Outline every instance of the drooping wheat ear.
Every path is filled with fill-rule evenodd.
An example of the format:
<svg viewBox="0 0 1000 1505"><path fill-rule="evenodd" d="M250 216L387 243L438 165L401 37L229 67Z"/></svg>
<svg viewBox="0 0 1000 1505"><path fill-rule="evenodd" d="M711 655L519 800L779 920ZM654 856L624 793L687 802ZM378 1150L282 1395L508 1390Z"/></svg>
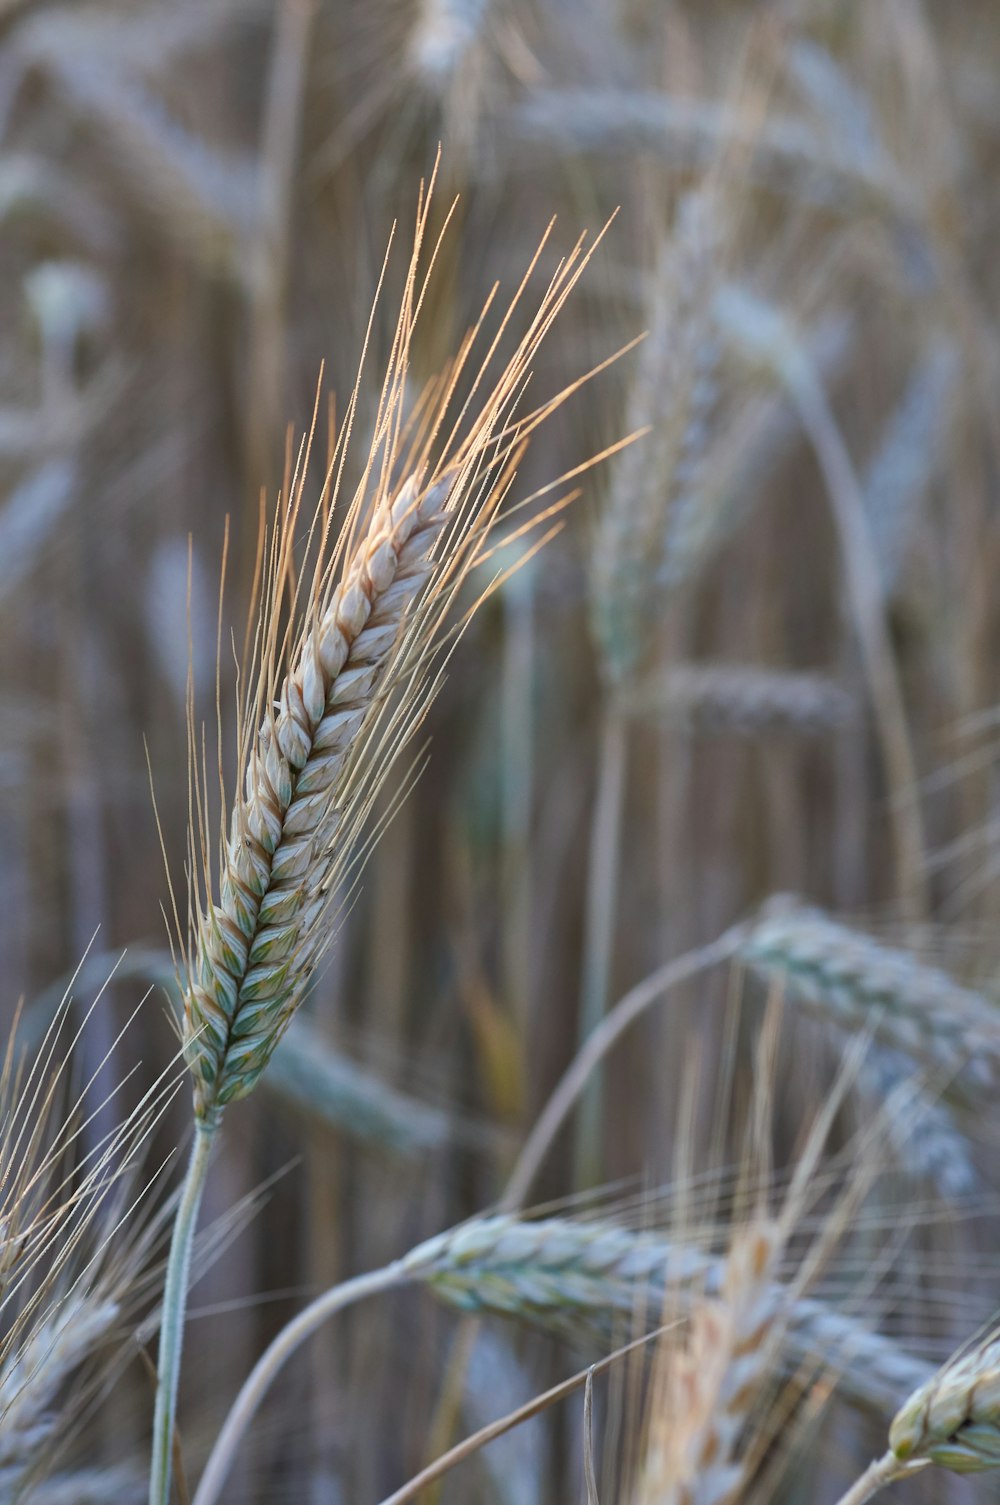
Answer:
<svg viewBox="0 0 1000 1505"><path fill-rule="evenodd" d="M892 1481L933 1464L959 1474L987 1472L1000 1467L1000 1339L995 1334L952 1358L911 1395L894 1417L889 1432L889 1450L869 1467L840 1501L838 1505L860 1505Z"/></svg>
<svg viewBox="0 0 1000 1505"><path fill-rule="evenodd" d="M626 1323L658 1321L669 1291L670 1310L681 1316L724 1296L728 1263L654 1236L637 1234L612 1224L588 1225L554 1219L531 1223L497 1215L478 1219L428 1240L386 1267L354 1278L323 1293L277 1334L248 1376L218 1436L196 1492L194 1505L216 1505L234 1456L268 1390L291 1355L335 1314L356 1303L410 1283L423 1284L464 1312L494 1313L564 1330L577 1339L583 1326L607 1332ZM778 1361L793 1371L833 1368L842 1381L839 1393L852 1403L886 1416L907 1392L925 1382L933 1369L842 1313L775 1283L772 1292L761 1294L760 1312L771 1309L789 1320Z"/></svg>
<svg viewBox="0 0 1000 1505"><path fill-rule="evenodd" d="M870 1106L898 1102L901 1112L888 1114L887 1136L899 1169L903 1172L929 1181L946 1200L959 1200L981 1191L982 1182L971 1157L968 1142L946 1104L936 1100L915 1081L912 1062L900 1052L874 1044L866 1053L858 1073L858 1087Z"/></svg>
<svg viewBox="0 0 1000 1505"><path fill-rule="evenodd" d="M782 1295L772 1279L782 1240L775 1224L762 1223L737 1233L726 1261L720 1299L696 1301L683 1342L677 1344L668 1333L662 1341L660 1372L654 1381L651 1423L635 1505L719 1505L734 1497L743 1479L744 1466L738 1457L738 1444L774 1360L774 1330L781 1313Z"/></svg>
<svg viewBox="0 0 1000 1505"><path fill-rule="evenodd" d="M583 1328L605 1336L618 1324L635 1320L656 1321L668 1303L688 1310L693 1301L722 1298L727 1263L694 1247L613 1224L551 1219L528 1222L505 1216L481 1217L423 1242L399 1263L404 1277L426 1285L449 1304L469 1313L492 1313L578 1336ZM926 1381L932 1367L851 1316L815 1298L797 1295L790 1307L781 1361L793 1369L804 1363L820 1364L838 1373L838 1393L853 1404L885 1416L907 1391Z"/></svg>
<svg viewBox="0 0 1000 1505"><path fill-rule="evenodd" d="M821 1017L849 1031L870 1027L880 1041L922 1063L942 1079L947 1090L978 1099L1000 1083L1000 1016L983 997L907 953L888 946L794 900L782 897L769 901L743 943L742 956L752 969L770 979L781 979L790 995Z"/></svg>
<svg viewBox="0 0 1000 1505"><path fill-rule="evenodd" d="M542 88L532 91L502 121L502 142L509 149L519 149L527 142L546 151L559 154L598 153L610 156L646 151L657 153L669 166L710 168L728 151L733 151L742 176L751 182L841 212L855 212L861 202L913 224L918 214L908 185L890 163L859 162L854 155L837 150L798 119L773 115L765 120L741 120L737 114L714 100L676 97L650 91L605 88L585 90Z"/></svg>
<svg viewBox="0 0 1000 1505"><path fill-rule="evenodd" d="M696 474L706 449L710 418L717 391L716 373L719 345L711 317L712 300L719 280L718 259L720 236L719 207L709 189L688 195L680 204L673 234L666 239L656 265L649 317L650 326L628 399L628 429L650 432L618 457L611 474L611 491L597 532L592 565L593 625L606 677L614 686L626 682L636 671L647 624L657 611L657 584L664 562L664 536L673 501L696 483Z"/></svg>
<svg viewBox="0 0 1000 1505"><path fill-rule="evenodd" d="M854 700L846 690L828 677L813 673L774 670L747 665L693 664L677 666L655 680L640 681L625 697L626 709L644 714L658 714L696 734L710 735L724 733L753 737L784 731L806 736L823 733L843 724L855 710Z"/></svg>

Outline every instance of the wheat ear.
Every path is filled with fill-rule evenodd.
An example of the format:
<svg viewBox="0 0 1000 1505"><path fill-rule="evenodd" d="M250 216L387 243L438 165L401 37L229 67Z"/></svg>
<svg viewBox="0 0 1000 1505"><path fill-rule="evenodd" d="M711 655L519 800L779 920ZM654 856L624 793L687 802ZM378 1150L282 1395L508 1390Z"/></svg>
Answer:
<svg viewBox="0 0 1000 1505"><path fill-rule="evenodd" d="M355 1278L322 1294L279 1333L248 1376L222 1427L196 1493L194 1505L215 1505L238 1445L275 1376L294 1351L336 1313L355 1302L403 1285L421 1284L459 1311L512 1318L577 1338L586 1329L605 1337L641 1313L656 1317L668 1304L687 1313L723 1300L737 1265L658 1235L638 1233L611 1223L582 1223L560 1219L525 1221L504 1215L480 1217L428 1239L383 1269ZM791 1370L821 1364L837 1373L839 1394L857 1406L884 1415L933 1372L930 1366L845 1313L790 1290L775 1280L766 1294L761 1287L759 1311L783 1309L781 1340L777 1360ZM737 1258L754 1248L749 1242Z"/></svg>
<svg viewBox="0 0 1000 1505"><path fill-rule="evenodd" d="M654 1404L654 1420L635 1505L719 1505L733 1497L743 1477L744 1467L736 1458L737 1445L766 1374L773 1347L771 1337L782 1299L772 1279L782 1240L775 1224L762 1222L737 1234L725 1263L721 1299L696 1302L683 1346L668 1346Z"/></svg>
<svg viewBox="0 0 1000 1505"><path fill-rule="evenodd" d="M873 1463L844 1496L838 1505L860 1505L891 1481L933 1464L959 1474L986 1472L1000 1468L1000 1339L995 1334L952 1358L914 1392L896 1414L889 1431L889 1451Z"/></svg>
<svg viewBox="0 0 1000 1505"><path fill-rule="evenodd" d="M852 696L833 679L817 673L776 670L751 665L679 664L658 678L648 677L634 686L625 696L626 709L638 715L658 715L694 734L710 735L724 733L753 737L786 731L801 735L821 734L842 725L857 710Z"/></svg>
<svg viewBox="0 0 1000 1505"><path fill-rule="evenodd" d="M198 776L197 737L191 728L195 821L191 839L191 935L181 938L185 967L184 1050L194 1078L195 1142L178 1208L166 1277L150 1481L150 1505L169 1505L174 1423L191 1248L213 1140L226 1105L250 1092L267 1066L332 935L327 921L372 802L424 715L440 681L439 649L455 600L472 567L483 559L493 521L531 432L574 388L522 417L513 416L538 349L587 261L581 243L560 263L512 356L497 377L489 372L501 335L489 346L463 406L455 394L482 325L469 334L451 367L412 410L406 392L410 342L426 289L422 250L431 194L422 192L414 248L367 464L335 546L330 550L330 517L345 459L339 447L308 534L313 547L312 577L304 580L295 569L294 544L306 477L302 464L266 554L263 598L240 720L241 792L234 802L215 903L203 789ZM501 334L527 284L527 274L501 326ZM349 436L357 397L356 387L343 432Z"/></svg>
<svg viewBox="0 0 1000 1505"><path fill-rule="evenodd" d="M742 941L741 954L754 971L785 984L790 995L811 1011L849 1031L870 1028L878 1039L946 1078L948 1089L974 1099L994 1089L1000 1079L1000 1019L983 997L907 953L888 946L790 898L771 899Z"/></svg>
<svg viewBox="0 0 1000 1505"><path fill-rule="evenodd" d="M334 795L348 768L359 732L379 693L379 680L393 652L404 617L430 575L434 548L447 517L450 477L421 492L413 477L377 510L326 611L304 636L295 664L281 688L279 711L262 724L246 770L245 796L235 805L221 884L221 900L201 921L198 950L199 971L185 998L184 1050L194 1075L196 1116L205 1120L255 1087L286 1027L313 966L314 906L324 906L331 851L344 812Z"/></svg>

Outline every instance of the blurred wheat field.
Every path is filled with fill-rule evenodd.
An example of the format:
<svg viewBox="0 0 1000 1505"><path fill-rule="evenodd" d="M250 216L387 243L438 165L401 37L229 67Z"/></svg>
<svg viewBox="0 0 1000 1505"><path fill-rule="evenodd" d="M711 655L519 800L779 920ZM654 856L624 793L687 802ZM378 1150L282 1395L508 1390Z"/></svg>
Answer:
<svg viewBox="0 0 1000 1505"><path fill-rule="evenodd" d="M214 1005L198 1003L227 897L218 885L216 718L227 801L252 822L287 751L296 613L288 584L318 548L372 597L350 630L330 573L311 598L319 641L329 607L347 644L320 687L327 716L342 672L388 664L385 692L366 681L345 741L353 843L311 824L315 958L298 931L258 1089L226 1109L197 1222L178 1401L173 1500L384 1502L451 1448L559 1385L566 1392L426 1482L415 1497L509 1505L838 1500L887 1448L898 1498L987 1499L997 1480L954 1477L1000 1459L994 1372L998 1001L1000 573L1000 21L988 0L700 0L223 0L58 4L11 0L0 6L0 941L6 1057L0 1100L0 1501L145 1501L167 1252L194 1121L177 1020L195 1073ZM316 1327L287 1352L208 1494L226 1417L262 1354L316 1302ZM208 873L188 930L192 755L207 814ZM270 587L276 660L242 722L239 696ZM535 319L585 231L586 264L542 342ZM511 375L496 397L462 342L492 297L480 337ZM418 314L399 336L414 223L425 230ZM357 1306L322 1293L389 1270ZM270 564L266 542L296 496L301 509ZM450 449L436 403L479 436ZM228 1015L219 1057L258 1027ZM194 937L191 972L170 955L179 930ZM553 405L522 453L516 423ZM414 735L389 774L404 702Z"/></svg>

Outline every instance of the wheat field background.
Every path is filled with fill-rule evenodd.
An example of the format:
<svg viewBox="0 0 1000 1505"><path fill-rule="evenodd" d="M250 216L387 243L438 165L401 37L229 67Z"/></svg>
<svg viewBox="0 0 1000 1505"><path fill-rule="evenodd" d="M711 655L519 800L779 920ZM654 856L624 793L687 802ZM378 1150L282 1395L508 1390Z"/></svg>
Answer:
<svg viewBox="0 0 1000 1505"><path fill-rule="evenodd" d="M899 1500L994 1499L1000 1447L996 1169L1000 1067L1000 591L1000 15L988 0L144 0L128 4L0 0L0 1003L9 1037L0 1158L0 1500L145 1501L169 1232L194 1122L176 1023L183 1010L200 1123L224 1100L237 1037L217 935L219 784L256 819L246 768L283 740L286 594L317 512L345 572L387 539L410 594L377 581L320 692L327 716L342 667L389 660L389 687L360 691L358 719L405 703L413 735L391 768L391 737L346 740L334 821L308 826L314 889L298 891L292 969L265 987L260 1086L225 1109L198 1218L172 1459L176 1501L383 1502L447 1449L575 1375L581 1383L426 1486L418 1498L500 1505L838 1500L887 1442L895 1412L962 1345L976 1345L891 1435ZM495 483L509 446L502 501L439 459L436 429L419 455L446 480L410 514L398 503L449 366L497 284L482 336L512 372L492 413L472 363L455 375L455 403L483 432L458 459ZM240 1387L276 1335L323 1292L415 1252L382 1293L320 1324L275 1375L209 1498L203 1474ZM261 540L297 493L302 504L274 579L275 655L239 744L237 707L261 611ZM417 215L433 266L385 417ZM538 345L531 318L583 231L590 259ZM188 918L192 766L207 815L208 886ZM554 409L514 454L515 422L549 403ZM323 477L345 458L335 506ZM170 949L192 933L193 971ZM592 1055L553 1100L588 1038Z"/></svg>

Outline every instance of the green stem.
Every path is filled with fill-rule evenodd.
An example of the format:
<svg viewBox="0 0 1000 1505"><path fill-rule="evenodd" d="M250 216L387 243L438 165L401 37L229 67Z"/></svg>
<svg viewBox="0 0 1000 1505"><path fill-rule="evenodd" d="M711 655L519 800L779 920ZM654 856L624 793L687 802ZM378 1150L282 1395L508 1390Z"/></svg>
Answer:
<svg viewBox="0 0 1000 1505"><path fill-rule="evenodd" d="M166 1276L159 1345L158 1378L155 1408L149 1495L149 1505L169 1505L171 1490L171 1470L176 1406L193 1240L211 1152L218 1125L218 1120L198 1122L185 1180L174 1224Z"/></svg>
<svg viewBox="0 0 1000 1505"><path fill-rule="evenodd" d="M592 823L588 867L585 931L581 999L578 1024L578 1049L582 1047L601 1023L608 1009L612 968L618 894L622 824L626 789L626 735L624 718L614 706L607 711L601 737L598 786ZM579 1110L574 1151L574 1187L581 1189L595 1185L600 1179L603 1097L601 1080L596 1076L588 1085Z"/></svg>
<svg viewBox="0 0 1000 1505"><path fill-rule="evenodd" d="M402 1284L409 1278L404 1266L397 1261L381 1269L358 1276L325 1292L280 1331L261 1357L245 1382L223 1425L197 1488L193 1505L215 1505L237 1448L270 1385L283 1365L296 1349L335 1313L360 1300Z"/></svg>
<svg viewBox="0 0 1000 1505"><path fill-rule="evenodd" d="M892 1452L887 1452L884 1456L874 1461L865 1472L841 1498L836 1505L863 1505L874 1495L904 1472L898 1460Z"/></svg>

